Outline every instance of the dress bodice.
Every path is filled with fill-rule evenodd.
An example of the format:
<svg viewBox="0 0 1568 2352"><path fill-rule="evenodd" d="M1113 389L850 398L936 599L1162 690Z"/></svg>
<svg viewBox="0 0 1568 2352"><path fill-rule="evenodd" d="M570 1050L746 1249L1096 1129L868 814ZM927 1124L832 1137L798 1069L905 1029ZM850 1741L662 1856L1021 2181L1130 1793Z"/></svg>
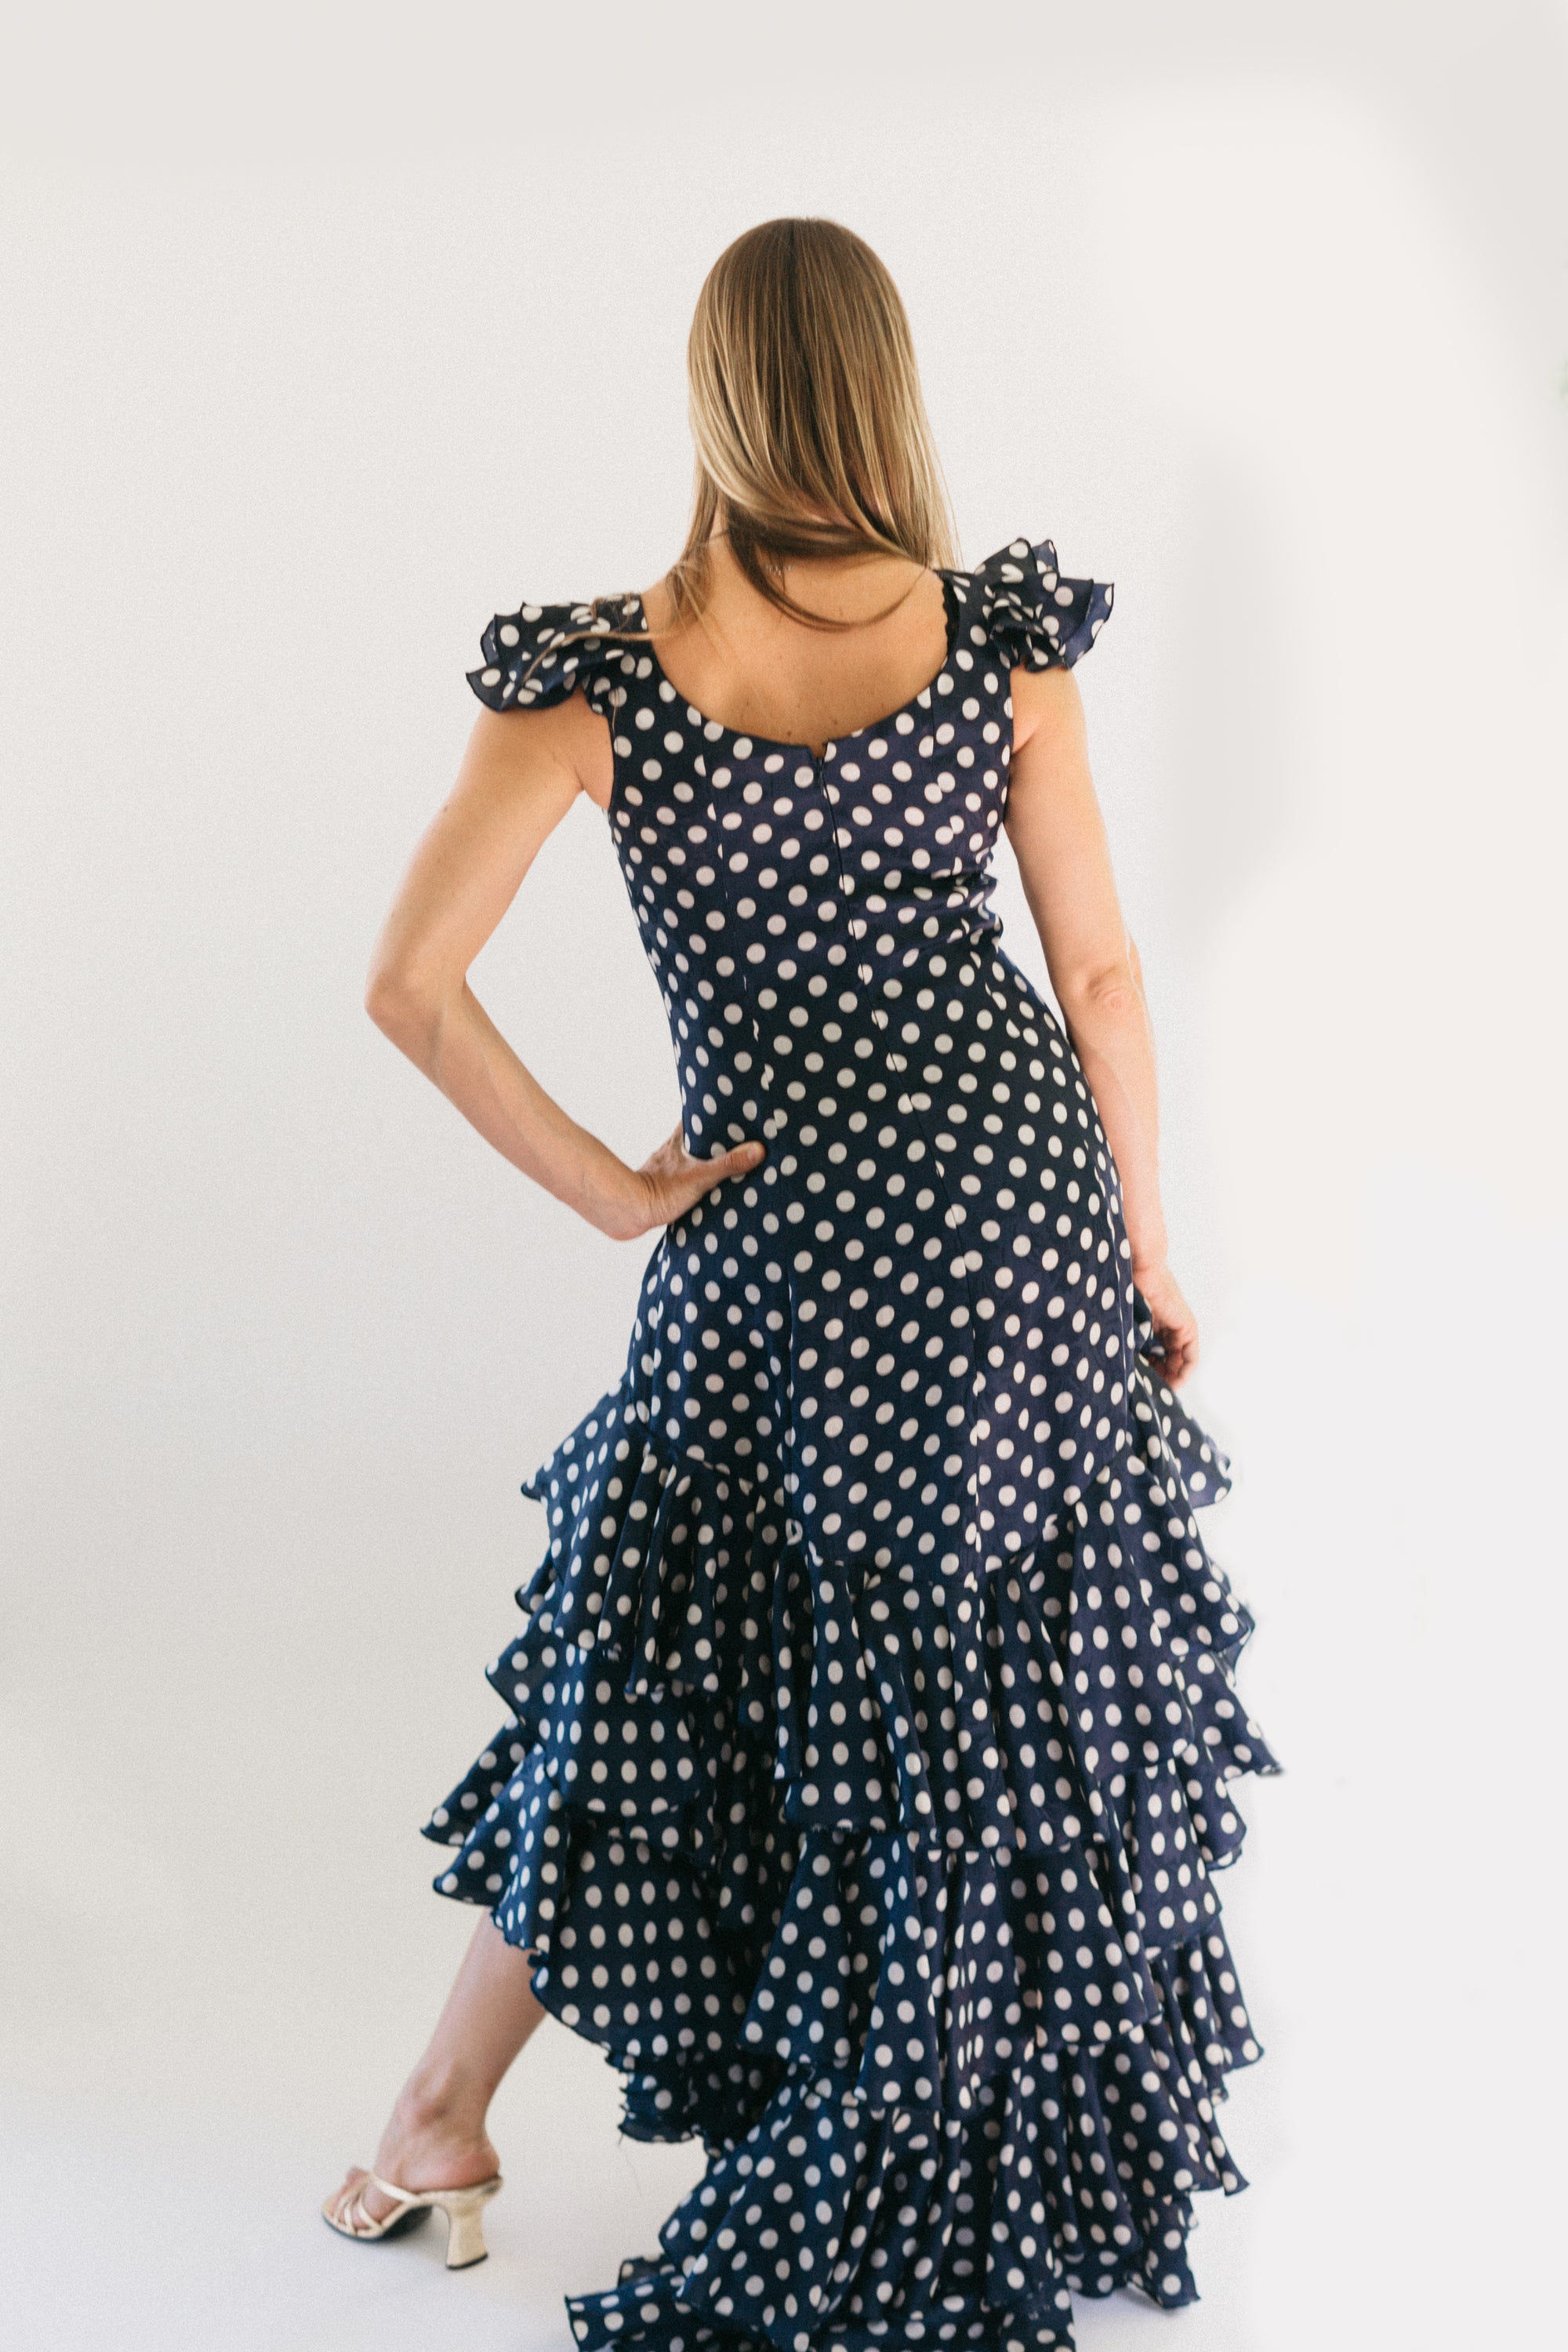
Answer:
<svg viewBox="0 0 1568 2352"><path fill-rule="evenodd" d="M705 1460L781 1463L793 1526L805 1549L891 1558L895 1542L945 1574L972 1572L1030 1548L1131 1438L1125 1384L1137 1321L1115 1170L1081 1070L1047 1006L998 947L992 864L1008 793L1013 667L1068 665L1093 641L1110 605L1109 587L1060 577L1053 547L1018 541L972 574L944 574L950 643L938 676L887 718L812 751L737 732L687 703L661 671L639 598L572 608L529 607L492 621L475 691L500 709L549 702L581 689L609 723L615 753L609 818L626 887L670 1022L689 1149L700 1155L760 1137L769 1155L752 1180L724 1181L666 1232L648 1267L634 1355L639 1415L662 1442ZM920 1397L921 1414L900 1420L899 1395ZM932 1476L931 1429L950 1432ZM994 1324L1016 1345L983 1346Z"/></svg>
<svg viewBox="0 0 1568 2352"><path fill-rule="evenodd" d="M615 763L609 816L621 868L672 1030L689 1148L701 1153L761 1131L770 1140L791 1129L809 1150L813 1096L837 1091L872 1102L878 1076L901 1075L944 1051L943 983L959 986L965 959L994 939L993 856L1005 808L1011 746L1011 669L1070 665L1092 643L1111 606L1109 585L1061 578L1053 546L1016 541L973 573L943 572L949 644L939 673L896 712L814 751L738 731L698 711L663 676L637 596L573 607L530 606L491 621L474 691L498 710L551 703L580 689L611 724Z"/></svg>

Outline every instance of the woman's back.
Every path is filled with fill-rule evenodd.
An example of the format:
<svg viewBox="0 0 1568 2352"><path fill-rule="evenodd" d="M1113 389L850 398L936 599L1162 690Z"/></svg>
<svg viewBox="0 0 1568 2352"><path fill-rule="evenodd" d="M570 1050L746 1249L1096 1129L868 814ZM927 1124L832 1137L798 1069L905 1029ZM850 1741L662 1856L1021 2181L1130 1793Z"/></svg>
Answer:
<svg viewBox="0 0 1568 2352"><path fill-rule="evenodd" d="M830 739L859 730L905 705L935 677L948 652L948 614L942 579L936 572L895 557L796 562L786 568L784 583L795 600L832 625L815 627L765 600L745 577L721 540L712 545L705 600L695 619L679 619L668 581L647 593L643 601L665 675L691 705L731 729L819 751Z"/></svg>
<svg viewBox="0 0 1568 2352"><path fill-rule="evenodd" d="M1094 638L1110 604L1104 584L1061 579L1052 545L1017 541L973 572L912 573L940 599L940 641L922 646L924 612L887 615L884 669L864 724L828 731L819 751L790 728L791 712L829 717L826 685L853 690L847 670L829 679L817 648L850 643L780 614L773 629L745 582L721 609L708 667L716 702L750 687L750 658L772 644L779 665L770 727L738 724L684 689L628 598L614 631L585 637L583 608L525 608L492 622L486 645L510 656L477 678L487 702L581 696L607 719L614 757L609 820L628 893L669 1019L689 1148L710 1154L761 1136L769 1163L675 1218L648 1271L618 1420L790 1495L792 1517L835 1555L879 1556L887 1535L945 1576L985 1572L1023 1553L1133 1440L1125 1381L1138 1342L1117 1175L1077 1064L1049 1010L998 948L991 868L1008 796L1014 671L1069 666ZM683 1308L719 1225L738 1269L691 1326ZM1017 1331L1015 1345L977 1361L973 1337L1000 1318ZM929 1435L942 1429L945 1477L926 1479ZM716 1378L734 1346L756 1352L741 1377ZM1213 1460L1194 1442L1198 1490L1213 1479ZM900 1401L920 1389L924 1411L910 1421ZM742 659L724 637L724 619L747 641ZM706 607L685 648L705 640ZM843 1256L858 1270L840 1296Z"/></svg>

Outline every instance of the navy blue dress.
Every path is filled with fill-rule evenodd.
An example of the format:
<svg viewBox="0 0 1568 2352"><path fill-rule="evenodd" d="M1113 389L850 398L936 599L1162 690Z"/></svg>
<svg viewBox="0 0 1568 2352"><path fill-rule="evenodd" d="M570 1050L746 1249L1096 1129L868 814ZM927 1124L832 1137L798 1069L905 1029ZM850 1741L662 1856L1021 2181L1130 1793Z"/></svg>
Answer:
<svg viewBox="0 0 1568 2352"><path fill-rule="evenodd" d="M1194 2295L1185 2253L1193 2191L1242 2186L1216 2122L1226 2072L1257 2056L1211 1879L1241 1844L1231 1780L1273 1765L1230 1683L1250 1622L1205 1550L1194 1512L1226 1489L1226 1463L1160 1380L1148 1313L1132 1283L1116 1170L1077 1056L1048 1006L1001 950L990 868L1007 800L1012 670L1073 663L1101 628L1110 589L1059 576L1053 547L1016 542L973 572L944 572L949 647L940 674L902 709L814 752L731 730L693 709L663 675L636 596L496 617L471 685L498 711L584 695L613 732L612 836L673 1034L688 1145L698 1154L761 1136L768 1157L663 1231L649 1258L624 1373L525 1486L548 1510L549 1553L518 1597L524 1626L489 1674L512 1717L426 1831L453 1849L438 1891L489 1907L509 1941L539 1954L538 1997L622 2070L628 2134L706 2143L708 2172L615 2288L568 2302L582 2347L1070 2347L1072 2297L1132 2285L1166 2306Z"/></svg>

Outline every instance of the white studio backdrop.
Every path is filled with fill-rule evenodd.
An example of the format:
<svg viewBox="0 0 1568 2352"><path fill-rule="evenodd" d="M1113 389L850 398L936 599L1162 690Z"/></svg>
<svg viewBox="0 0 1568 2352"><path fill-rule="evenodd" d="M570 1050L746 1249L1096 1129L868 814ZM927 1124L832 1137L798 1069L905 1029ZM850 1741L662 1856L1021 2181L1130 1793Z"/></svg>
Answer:
<svg viewBox="0 0 1568 2352"><path fill-rule="evenodd" d="M339 9L250 31L88 16L34 35L5 103L4 467L5 1404L0 2294L20 2347L564 2347L562 2289L602 2284L699 2169L696 2154L619 2144L613 2080L596 2053L547 2028L504 2093L498 2124L509 2179L485 2271L447 2281L432 2240L360 2253L328 2238L313 2205L373 2140L468 1933L416 1829L500 1718L482 1679L542 1538L518 1483L618 1373L647 1247L610 1245L505 1168L371 1031L358 1003L368 948L407 850L451 780L473 711L461 675L494 608L647 583L678 547L689 484L682 345L700 277L731 235L779 211L828 212L868 236L905 289L968 561L1023 530L1119 587L1114 619L1081 674L1101 791L1160 1036L1173 1253L1207 1333L1194 1401L1242 1466L1211 1539L1261 1621L1242 1685L1289 1769L1243 1798L1254 1836L1224 1894L1268 2062L1237 2083L1227 2128L1254 2189L1200 2215L1198 2307L1086 2306L1083 2347L1246 2352L1534 2341L1558 2184L1550 1811L1563 1563L1549 1455L1562 1416L1563 1123L1553 1083L1565 730L1562 15L1383 7L1123 12L1098 33L1046 6L1015 28L935 9L498 11L430 25ZM542 1082L634 1160L674 1123L668 1042L600 818L584 804L551 844L475 981ZM1003 877L1009 949L1041 978L1019 892Z"/></svg>

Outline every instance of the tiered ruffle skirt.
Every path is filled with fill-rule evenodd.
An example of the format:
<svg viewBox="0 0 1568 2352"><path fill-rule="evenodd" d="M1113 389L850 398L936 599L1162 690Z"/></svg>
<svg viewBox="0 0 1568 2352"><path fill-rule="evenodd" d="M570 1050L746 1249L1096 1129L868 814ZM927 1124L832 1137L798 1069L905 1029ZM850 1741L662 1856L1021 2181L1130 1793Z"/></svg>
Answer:
<svg viewBox="0 0 1568 2352"><path fill-rule="evenodd" d="M1258 2056L1211 1879L1240 1849L1236 1776L1276 1769L1231 1684L1250 1622L1204 1549L1194 1509L1226 1489L1225 1459L1142 1365L1129 1391L1133 1444L1070 1506L1035 1551L990 1572L817 1559L791 1542L783 1486L662 1446L623 1382L577 1428L524 1490L547 1505L549 1553L519 1598L524 1627L489 1675L514 1717L426 1830L453 1849L438 1890L490 1907L508 1940L538 1955L533 1985L546 2009L604 2048L623 2074L629 2135L705 2141L709 2170L665 2226L658 2259L626 2263L617 2286L568 2305L583 2352L617 2341L660 2352L698 2347L1071 2347L1071 2297L1131 2285L1167 2307L1194 2296L1185 2248L1194 2191L1243 2187L1216 2118L1227 2073Z"/></svg>

